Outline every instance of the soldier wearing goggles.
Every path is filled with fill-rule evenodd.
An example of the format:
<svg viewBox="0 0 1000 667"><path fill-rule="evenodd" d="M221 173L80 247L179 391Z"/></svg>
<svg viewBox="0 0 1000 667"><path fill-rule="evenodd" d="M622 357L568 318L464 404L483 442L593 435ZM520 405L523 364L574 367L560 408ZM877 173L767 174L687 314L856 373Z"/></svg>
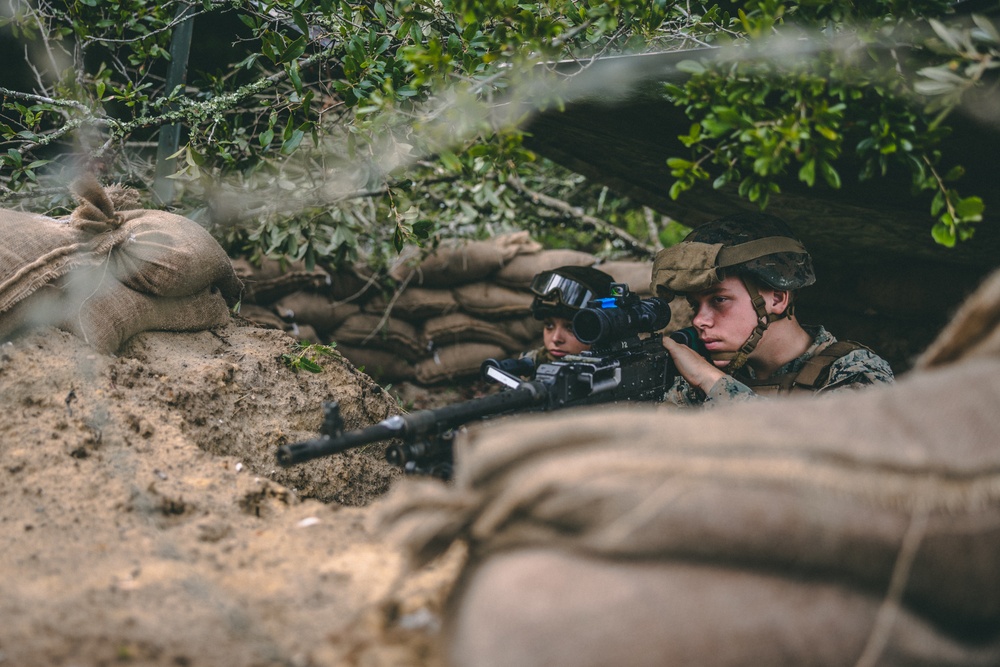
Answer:
<svg viewBox="0 0 1000 667"><path fill-rule="evenodd" d="M577 354L591 347L576 339L572 326L573 316L593 299L609 296L613 277L592 267L565 266L549 271L544 271L535 276L530 288L534 296L531 309L534 318L543 321L543 347L527 352L523 357L537 364L560 359L568 355Z"/></svg>

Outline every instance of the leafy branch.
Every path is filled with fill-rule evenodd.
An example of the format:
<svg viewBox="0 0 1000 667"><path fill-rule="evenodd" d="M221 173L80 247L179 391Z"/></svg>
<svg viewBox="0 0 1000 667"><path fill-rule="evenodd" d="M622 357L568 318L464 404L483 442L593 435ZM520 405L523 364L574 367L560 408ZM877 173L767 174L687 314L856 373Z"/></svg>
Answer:
<svg viewBox="0 0 1000 667"><path fill-rule="evenodd" d="M828 26L828 32L809 32L807 41L784 23L789 6L770 0L761 0L739 16L745 32L742 44L711 59L681 63L691 78L683 84L666 86L667 97L685 110L694 123L679 139L692 150L690 157L673 156L666 161L675 179L669 193L675 199L698 183L711 181L714 189L735 184L738 194L765 209L773 195L780 193L779 179L788 173L812 188L819 180L834 190L841 188L841 157L852 150L861 160L860 179L870 179L900 167L909 171L914 191L931 193L930 210L936 221L930 233L937 243L950 247L972 237L985 207L979 196L962 197L951 184L963 174L961 166L941 167L941 149L948 133L942 123L949 112L981 84L986 73L998 67L998 30L985 18L976 16L973 28L949 27L934 18L927 21L937 38L915 40L928 48L911 48L906 60L881 35L886 34L884 17L865 25L857 15L854 23ZM785 56L777 61L760 57L768 45ZM896 34L912 29L902 18L897 18ZM790 49L800 51L796 57L788 57Z"/></svg>

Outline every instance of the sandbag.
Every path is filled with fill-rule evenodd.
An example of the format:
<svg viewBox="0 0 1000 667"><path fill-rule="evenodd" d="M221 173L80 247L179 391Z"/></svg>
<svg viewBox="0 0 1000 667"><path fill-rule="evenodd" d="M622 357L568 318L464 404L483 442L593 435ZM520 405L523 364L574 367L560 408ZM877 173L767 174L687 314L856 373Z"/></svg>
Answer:
<svg viewBox="0 0 1000 667"><path fill-rule="evenodd" d="M415 371L413 364L396 354L383 350L338 344L336 349L355 366L381 383L407 381L414 379Z"/></svg>
<svg viewBox="0 0 1000 667"><path fill-rule="evenodd" d="M533 297L530 293L500 286L487 282L479 282L454 288L452 292L461 309L469 314L489 319L510 318L516 318L530 315Z"/></svg>
<svg viewBox="0 0 1000 667"><path fill-rule="evenodd" d="M543 326L543 322L531 316L524 316L515 318L492 321L494 324L508 335L529 348L537 346L542 340Z"/></svg>
<svg viewBox="0 0 1000 667"><path fill-rule="evenodd" d="M257 267L243 257L232 262L245 286L244 302L263 305L270 304L288 295L301 291L323 291L331 288L334 279L320 266L308 271L305 267L305 263L301 261L286 265L276 260L264 259Z"/></svg>
<svg viewBox="0 0 1000 667"><path fill-rule="evenodd" d="M372 314L362 312L351 316L333 332L332 339L338 344L344 344L355 347L365 347L393 352L410 361L416 361L425 355L426 350L418 331L413 325L403 320L391 317L385 318Z"/></svg>
<svg viewBox="0 0 1000 667"><path fill-rule="evenodd" d="M453 313L428 320L423 327L423 336L428 348L435 349L459 343L470 343L475 342L488 343L500 346L509 354L515 354L524 351L524 345L506 333L495 323L470 316L463 313Z"/></svg>
<svg viewBox="0 0 1000 667"><path fill-rule="evenodd" d="M407 547L418 567L461 539L471 554L450 606L448 634L453 665L740 664L797 665L983 665L1000 663L1000 424L994 416L1000 393L1000 271L970 299L915 369L893 385L824 396L765 400L704 413L653 406L591 407L475 427L470 438L458 444L455 487L415 483L398 487L384 507L384 526Z"/></svg>
<svg viewBox="0 0 1000 667"><path fill-rule="evenodd" d="M432 356L419 361L415 366L414 378L422 385L431 385L451 380L470 377L478 375L483 361L490 358L501 358L505 356L505 351L501 346L485 343L461 343L434 350Z"/></svg>
<svg viewBox="0 0 1000 667"><path fill-rule="evenodd" d="M4 209L0 209L0 313L4 313L38 289L64 275L85 260L97 245L92 236L65 221L39 215Z"/></svg>
<svg viewBox="0 0 1000 667"><path fill-rule="evenodd" d="M288 328L288 323L280 317L270 308L255 304L241 304L238 312L238 316L253 323L261 328L284 330Z"/></svg>
<svg viewBox="0 0 1000 667"><path fill-rule="evenodd" d="M405 251L389 271L389 275L398 282L410 286L439 287L449 287L481 280L502 268L518 254L539 252L541 246L532 240L527 232L516 232L511 234L501 235L487 240L444 242L429 254L422 257L417 249Z"/></svg>
<svg viewBox="0 0 1000 667"><path fill-rule="evenodd" d="M79 204L65 221L6 212L0 218L0 245L6 249L0 255L0 335L7 337L27 327L54 325L81 335L101 352L112 353L133 334L148 330L192 331L216 326L228 320L228 307L238 303L243 289L228 257L211 235L193 220L162 211L135 208L139 199L134 191L115 186L104 189L90 176L83 176L72 185Z"/></svg>
<svg viewBox="0 0 1000 667"><path fill-rule="evenodd" d="M391 315L415 323L421 323L427 319L457 311L460 307L450 289L433 289L417 287L409 287L387 299L383 294L371 299L364 306L364 311L381 315L391 306Z"/></svg>
<svg viewBox="0 0 1000 667"><path fill-rule="evenodd" d="M569 249L547 249L536 253L516 255L492 277L498 285L519 289L528 289L535 275L547 270L551 270L564 266L592 266L597 261L594 256L585 252ZM649 276L645 278L648 285Z"/></svg>
<svg viewBox="0 0 1000 667"><path fill-rule="evenodd" d="M85 294L61 285L46 285L35 292L31 298L21 302L0 317L0 337L6 337L9 333L46 326L53 326L73 333L102 353L113 354L131 337L144 331L199 331L225 325L230 319L227 303L217 290L205 289L198 293L179 297L157 297L136 291L110 280L105 280ZM84 281L85 285L94 285L95 281ZM71 275L80 276L80 270Z"/></svg>
<svg viewBox="0 0 1000 667"><path fill-rule="evenodd" d="M357 304L337 302L327 295L314 292L298 291L283 297L273 304L273 310L283 320L301 325L309 325L319 332L328 333L333 331L351 316L360 312L360 308Z"/></svg>

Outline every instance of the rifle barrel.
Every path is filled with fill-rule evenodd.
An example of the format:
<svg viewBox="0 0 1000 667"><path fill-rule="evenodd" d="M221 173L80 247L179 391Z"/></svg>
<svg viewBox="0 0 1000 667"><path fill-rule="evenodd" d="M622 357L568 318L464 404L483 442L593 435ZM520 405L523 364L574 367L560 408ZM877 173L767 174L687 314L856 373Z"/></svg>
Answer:
<svg viewBox="0 0 1000 667"><path fill-rule="evenodd" d="M282 446L278 448L276 455L279 465L286 467L321 457L340 453L350 449L394 437L399 435L399 428L388 424L389 420L383 421L362 430L342 433L337 436L323 435L317 438Z"/></svg>
<svg viewBox="0 0 1000 667"><path fill-rule="evenodd" d="M543 404L548 398L547 387L537 382L526 382L517 388L439 408L418 411L410 414L393 416L364 429L331 435L325 434L317 438L279 447L276 454L278 464L285 467L317 458L339 453L368 444L397 437L411 440L417 437L440 433L484 417Z"/></svg>

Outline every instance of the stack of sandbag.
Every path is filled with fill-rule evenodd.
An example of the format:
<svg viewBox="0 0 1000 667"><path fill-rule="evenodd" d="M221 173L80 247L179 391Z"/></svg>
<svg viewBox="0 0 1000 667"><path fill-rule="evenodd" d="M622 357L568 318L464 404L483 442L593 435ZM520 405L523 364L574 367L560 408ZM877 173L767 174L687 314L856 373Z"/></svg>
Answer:
<svg viewBox="0 0 1000 667"><path fill-rule="evenodd" d="M80 205L65 220L0 209L0 338L5 339L30 328L52 325L74 332L102 352L114 354L129 337L146 330L192 331L214 327L229 321L229 307L239 300L242 287L225 252L214 238L193 220L162 211L139 208L136 192L115 186L103 189L92 176L80 178L72 187Z"/></svg>
<svg viewBox="0 0 1000 667"><path fill-rule="evenodd" d="M308 270L303 261L285 262L269 259L253 262L245 258L233 259L234 269L246 287L239 315L267 328L282 329L300 340L315 343L330 341L332 333L349 317L360 312L360 305L377 292L376 278L360 263L330 273L319 266Z"/></svg>
<svg viewBox="0 0 1000 667"><path fill-rule="evenodd" d="M514 357L541 344L541 323L531 316L530 282L537 273L567 265L598 266L641 296L649 296L651 263L622 261L599 263L593 255L581 251L544 249L524 231L479 241L465 241L443 244L428 254L410 247L379 280L360 264L331 274L318 267L308 272L300 262L283 268L270 261L257 268L241 259L235 262L249 294L240 315L284 329L301 338L324 343L334 342L345 357L380 381L391 382L406 380L427 386L477 375L484 359Z"/></svg>
<svg viewBox="0 0 1000 667"><path fill-rule="evenodd" d="M387 525L421 565L461 540L470 554L453 595L446 624L449 665L490 665L989 665L1000 664L1000 429L995 413L1000 397L1000 271L966 303L913 369L892 386L801 398L765 399L708 412L663 407L590 408L484 424L457 448L455 486L413 480L399 486L384 507Z"/></svg>

